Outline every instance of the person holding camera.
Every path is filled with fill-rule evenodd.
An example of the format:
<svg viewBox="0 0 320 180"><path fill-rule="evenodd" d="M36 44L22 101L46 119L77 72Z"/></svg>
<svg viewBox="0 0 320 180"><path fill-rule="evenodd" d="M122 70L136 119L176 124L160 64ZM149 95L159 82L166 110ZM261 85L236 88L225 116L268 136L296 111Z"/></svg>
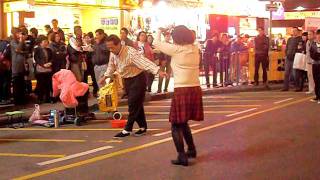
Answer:
<svg viewBox="0 0 320 180"><path fill-rule="evenodd" d="M28 35L23 33L20 28L12 28L12 39L10 42L11 51L12 67L12 72L13 90L14 104L17 105L22 105L26 103L25 91L26 87L24 78L27 72L25 67L26 59L28 53L28 49L26 48L26 44L25 42L28 36Z"/></svg>

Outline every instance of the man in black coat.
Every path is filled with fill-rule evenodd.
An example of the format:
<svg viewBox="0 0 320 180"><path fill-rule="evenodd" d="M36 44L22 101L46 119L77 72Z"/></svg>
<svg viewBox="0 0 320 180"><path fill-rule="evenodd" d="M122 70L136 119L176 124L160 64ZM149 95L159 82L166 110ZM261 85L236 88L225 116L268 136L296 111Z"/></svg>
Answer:
<svg viewBox="0 0 320 180"><path fill-rule="evenodd" d="M258 32L259 32L258 36L254 39L255 47L255 72L254 77L255 85L258 86L259 84L259 74L260 64L262 64L263 74L263 81L264 85L267 85L267 79L268 81L267 74L267 70L269 63L268 57L269 45L269 39L265 34L265 32L263 28L258 28Z"/></svg>

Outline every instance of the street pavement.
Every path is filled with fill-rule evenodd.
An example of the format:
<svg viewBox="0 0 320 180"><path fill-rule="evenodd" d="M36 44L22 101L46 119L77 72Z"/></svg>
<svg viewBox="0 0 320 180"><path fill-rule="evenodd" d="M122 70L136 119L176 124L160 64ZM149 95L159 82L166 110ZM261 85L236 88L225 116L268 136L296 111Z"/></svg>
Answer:
<svg viewBox="0 0 320 180"><path fill-rule="evenodd" d="M97 179L120 180L124 179L151 180L182 180L243 179L318 179L320 175L320 145L319 141L320 133L320 105L310 102L312 96L308 96L304 93L269 91L262 91L258 92L242 92L226 94L207 94L203 98L205 113L205 121L201 122L190 121L191 126L198 152L198 157L190 163L189 167L172 166L169 161L177 157L171 137L168 119L170 100L151 101L145 103L145 110L147 115L149 130L146 136L138 137L133 136L119 140L111 138L121 129L111 128L111 123L100 113L101 118L79 127L72 125L63 126L57 129L49 129L41 127L33 127L17 129L0 128L0 179L82 179L86 180ZM126 115L127 107L122 105L118 110Z"/></svg>

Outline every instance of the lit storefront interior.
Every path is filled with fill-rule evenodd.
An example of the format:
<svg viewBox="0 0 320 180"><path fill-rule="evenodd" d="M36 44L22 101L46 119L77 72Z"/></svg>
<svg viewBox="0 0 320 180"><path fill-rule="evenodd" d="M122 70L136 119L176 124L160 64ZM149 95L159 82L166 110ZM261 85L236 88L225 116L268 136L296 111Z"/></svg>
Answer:
<svg viewBox="0 0 320 180"><path fill-rule="evenodd" d="M21 1L12 1L4 2L3 6L5 21L3 25L6 31L6 36L10 36L10 31L12 27L17 27L24 24L28 28L34 27L38 29L40 34L45 34L44 25L48 24L51 25L51 20L56 18L59 22L59 27L63 29L66 33L72 33L74 25L79 25L83 27L83 31L86 32L94 31L99 28L104 29L109 34L118 34L121 26L126 26L124 18L128 10L136 8L137 4L134 0L124 0L25 0Z"/></svg>

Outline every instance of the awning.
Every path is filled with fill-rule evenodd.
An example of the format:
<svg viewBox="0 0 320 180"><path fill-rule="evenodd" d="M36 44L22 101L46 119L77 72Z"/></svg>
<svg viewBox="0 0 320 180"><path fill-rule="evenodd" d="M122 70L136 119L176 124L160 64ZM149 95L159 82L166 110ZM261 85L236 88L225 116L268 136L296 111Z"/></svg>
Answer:
<svg viewBox="0 0 320 180"><path fill-rule="evenodd" d="M303 27L305 25L305 21L304 19L300 20L301 19L297 19L295 20L273 20L272 23L272 27L273 27L277 28L276 27L280 28L281 27L285 28L290 27Z"/></svg>
<svg viewBox="0 0 320 180"><path fill-rule="evenodd" d="M295 9L300 6L306 9L304 10L307 11L319 11L320 5L320 0L286 0L284 3L284 8L286 12L296 11Z"/></svg>

